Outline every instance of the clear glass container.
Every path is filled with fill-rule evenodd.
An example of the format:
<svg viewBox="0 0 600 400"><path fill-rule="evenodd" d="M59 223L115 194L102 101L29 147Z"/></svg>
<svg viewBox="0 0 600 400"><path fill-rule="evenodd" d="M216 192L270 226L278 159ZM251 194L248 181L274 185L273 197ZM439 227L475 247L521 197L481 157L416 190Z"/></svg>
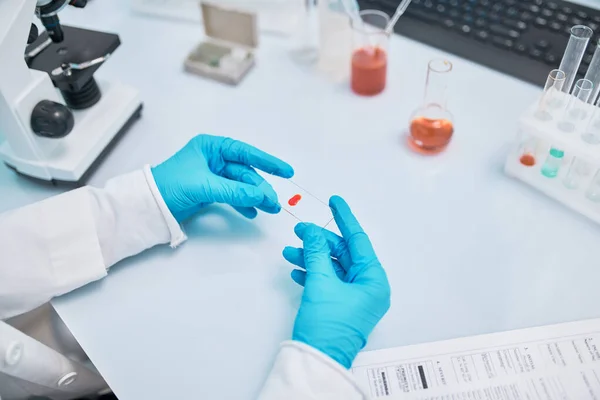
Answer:
<svg viewBox="0 0 600 400"><path fill-rule="evenodd" d="M352 36L351 19L340 0L322 0L318 2L319 16L319 51L318 70L336 82L341 82L347 80L349 76L350 70L347 66L351 63L352 45Z"/></svg>
<svg viewBox="0 0 600 400"><path fill-rule="evenodd" d="M527 135L523 137L520 143L519 156L519 161L523 166L530 167L536 165L537 161L537 152L538 142L536 138Z"/></svg>
<svg viewBox="0 0 600 400"><path fill-rule="evenodd" d="M586 192L586 197L590 200L596 202L600 202L600 170L598 170L595 175L591 183Z"/></svg>
<svg viewBox="0 0 600 400"><path fill-rule="evenodd" d="M560 130L566 133L571 133L577 131L581 132L584 127L580 126L584 123L587 116L586 111L587 102L592 94L594 84L590 80L584 79L579 79L576 83L572 93L569 97L569 99L557 125Z"/></svg>
<svg viewBox="0 0 600 400"><path fill-rule="evenodd" d="M318 62L319 52L319 20L317 4L317 0L303 0L304 6L301 11L302 13L298 21L296 28L291 37L291 55L294 60L303 64L312 64Z"/></svg>
<svg viewBox="0 0 600 400"><path fill-rule="evenodd" d="M581 139L585 142L594 145L600 144L600 99L599 99L594 110L585 130L582 132Z"/></svg>
<svg viewBox="0 0 600 400"><path fill-rule="evenodd" d="M589 176L591 172L590 165L586 162L576 157L573 157L568 171L563 180L563 185L569 189L578 189L584 179L585 179Z"/></svg>
<svg viewBox="0 0 600 400"><path fill-rule="evenodd" d="M600 92L600 41L596 41L595 46L596 46L593 57L589 65L586 73L585 78L591 81L593 85L593 91L588 101L589 104L595 104L596 101Z"/></svg>
<svg viewBox="0 0 600 400"><path fill-rule="evenodd" d="M351 60L351 88L356 94L368 96L376 95L382 92L386 86L387 74L389 35L385 30L389 20L389 16L383 12L376 10L364 10L359 13L360 18L352 19L351 22L353 41L353 48Z"/></svg>
<svg viewBox="0 0 600 400"><path fill-rule="evenodd" d="M410 119L408 143L412 149L422 154L437 154L445 150L453 135L454 131L454 117L447 108L447 93L449 77L453 67L451 62L445 59L434 59L429 62L423 102L412 114Z"/></svg>
<svg viewBox="0 0 600 400"><path fill-rule="evenodd" d="M561 103L561 97L562 91L566 78L566 74L562 71L558 69L554 69L549 74L543 91L538 103L537 109L533 115L538 119L544 121L548 121L553 119L553 114L559 107Z"/></svg>
<svg viewBox="0 0 600 400"><path fill-rule="evenodd" d="M562 164L564 157L564 152L561 150L555 148L551 148L543 166L542 165L541 174L549 178L553 178L557 176L560 168Z"/></svg>
<svg viewBox="0 0 600 400"><path fill-rule="evenodd" d="M566 80L562 90L566 93L570 93L583 57L585 53L588 43L593 34L592 28L582 25L574 25L570 31L571 35L566 47L559 69L566 74Z"/></svg>

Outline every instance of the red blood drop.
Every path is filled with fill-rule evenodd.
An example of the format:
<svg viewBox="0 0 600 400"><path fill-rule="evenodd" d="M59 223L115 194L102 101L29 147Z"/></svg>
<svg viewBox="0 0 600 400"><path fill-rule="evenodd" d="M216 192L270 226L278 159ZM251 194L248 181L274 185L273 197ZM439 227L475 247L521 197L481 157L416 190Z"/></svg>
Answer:
<svg viewBox="0 0 600 400"><path fill-rule="evenodd" d="M288 200L288 204L291 206L296 206L298 203L302 198L302 197L300 194L296 194Z"/></svg>

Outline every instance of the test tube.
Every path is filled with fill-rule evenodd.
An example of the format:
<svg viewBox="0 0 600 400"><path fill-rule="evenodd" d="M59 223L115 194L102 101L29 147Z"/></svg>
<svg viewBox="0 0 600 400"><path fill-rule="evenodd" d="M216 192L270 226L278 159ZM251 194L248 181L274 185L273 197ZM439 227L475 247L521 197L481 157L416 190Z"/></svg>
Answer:
<svg viewBox="0 0 600 400"><path fill-rule="evenodd" d="M600 170L598 170L595 175L587 191L586 192L586 197L590 200L596 202L600 202Z"/></svg>
<svg viewBox="0 0 600 400"><path fill-rule="evenodd" d="M304 0L304 6L297 25L296 30L293 34L291 40L292 43L291 54L294 60L303 64L312 64L318 60L319 52L319 40L318 31L319 33L318 19L317 0Z"/></svg>
<svg viewBox="0 0 600 400"><path fill-rule="evenodd" d="M568 171L563 181L564 186L570 189L577 189L580 185L582 181L590 174L590 165L586 162L576 157L573 157Z"/></svg>
<svg viewBox="0 0 600 400"><path fill-rule="evenodd" d="M559 67L566 75L566 80L562 90L567 93L570 93L582 59L584 55L587 45L593 33L592 29L583 25L576 25L571 28L571 35Z"/></svg>
<svg viewBox="0 0 600 400"><path fill-rule="evenodd" d="M599 99L594 110L585 130L584 131L581 136L582 140L586 143L595 145L600 143L600 99Z"/></svg>
<svg viewBox="0 0 600 400"><path fill-rule="evenodd" d="M592 93L587 103L594 104L598 98L598 94L600 93L600 41L596 41L596 48L592 59L586 73L585 78L589 80L593 83L593 88Z"/></svg>
<svg viewBox="0 0 600 400"><path fill-rule="evenodd" d="M523 165L527 167L533 167L536 163L537 143L537 139L531 136L525 136L521 142L520 146L519 157L519 162Z"/></svg>
<svg viewBox="0 0 600 400"><path fill-rule="evenodd" d="M552 109L556 109L560 102L560 95L566 80L566 74L559 69L554 69L549 74L544 89L540 98L536 112L534 113L535 117L543 121L547 121L552 119Z"/></svg>
<svg viewBox="0 0 600 400"><path fill-rule="evenodd" d="M541 170L541 174L549 178L553 178L557 176L564 157L564 151L552 147L549 152L549 153Z"/></svg>
<svg viewBox="0 0 600 400"><path fill-rule="evenodd" d="M558 128L564 132L573 132L578 128L585 119L586 115L585 108L588 100L592 93L594 84L589 80L585 79L579 79L576 83L572 93L562 114L561 119L557 124Z"/></svg>

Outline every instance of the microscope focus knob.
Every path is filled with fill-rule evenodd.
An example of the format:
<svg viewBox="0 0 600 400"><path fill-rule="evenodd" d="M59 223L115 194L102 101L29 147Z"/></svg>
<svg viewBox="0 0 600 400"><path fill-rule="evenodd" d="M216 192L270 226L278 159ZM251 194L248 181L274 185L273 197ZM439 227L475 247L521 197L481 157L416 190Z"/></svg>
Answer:
<svg viewBox="0 0 600 400"><path fill-rule="evenodd" d="M40 136L50 138L62 138L70 133L74 126L74 117L71 111L65 105L48 100L41 100L34 108L31 115L31 127L34 133Z"/></svg>

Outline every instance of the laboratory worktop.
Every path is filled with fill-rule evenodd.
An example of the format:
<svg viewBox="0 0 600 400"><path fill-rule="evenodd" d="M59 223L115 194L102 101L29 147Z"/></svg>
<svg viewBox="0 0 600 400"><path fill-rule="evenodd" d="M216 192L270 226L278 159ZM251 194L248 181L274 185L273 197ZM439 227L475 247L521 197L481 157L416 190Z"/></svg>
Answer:
<svg viewBox="0 0 600 400"><path fill-rule="evenodd" d="M598 225L504 174L503 166L509 145L516 135L516 119L541 89L396 35L391 40L387 90L377 97L356 97L346 83L333 83L310 68L296 64L288 55L288 43L282 38L261 35L256 67L237 88L184 73L183 60L202 37L202 26L134 15L122 0L92 1L85 10L66 10L61 16L64 23L119 33L123 44L98 72L98 76L131 84L139 89L144 103L143 115L94 173L89 184L100 186L110 177L165 160L198 132L230 136L253 144L290 162L297 172L295 180L322 200L339 193L349 202L372 240L392 285L392 307L370 337L366 350L398 346L567 321L600 317ZM113 266L108 277L55 300L52 304L121 400L180 398L184 397L254 399L270 368L280 342L289 339L302 291L288 276L292 268L281 256L282 247L300 243L292 231L296 221L284 213L248 221L226 207L213 207L185 225L189 240L177 250L162 245ZM455 118L455 135L446 152L428 158L409 151L403 139L410 114L421 102L428 60L442 55L454 62L449 107ZM64 190L29 182L3 167L0 171L0 195L0 212L52 196Z"/></svg>

